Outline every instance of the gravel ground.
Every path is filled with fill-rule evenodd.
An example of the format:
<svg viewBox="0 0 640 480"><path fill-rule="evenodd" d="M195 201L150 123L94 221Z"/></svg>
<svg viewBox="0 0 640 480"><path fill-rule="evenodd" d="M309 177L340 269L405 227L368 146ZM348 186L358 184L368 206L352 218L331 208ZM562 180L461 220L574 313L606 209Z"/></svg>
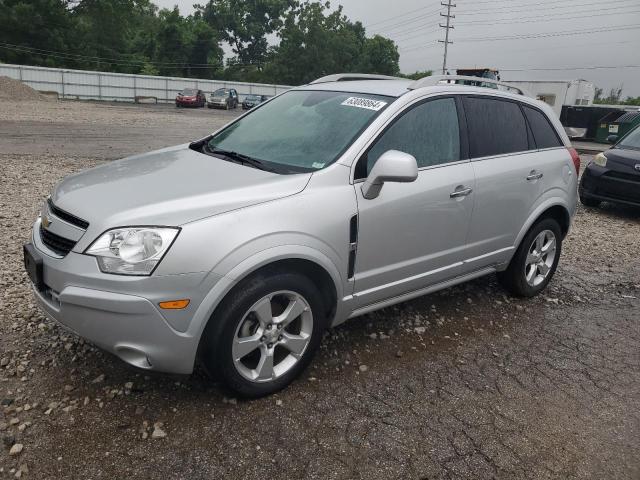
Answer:
<svg viewBox="0 0 640 480"><path fill-rule="evenodd" d="M44 196L62 176L115 158L197 138L231 118L227 112L187 111L166 107L103 105L75 102L3 103L0 112L0 159L4 171L0 196L0 247L3 252L0 286L0 478L266 478L470 478L539 479L594 478L640 479L640 211L608 205L596 210L580 208L573 229L565 243L559 270L545 295L529 300L511 299L489 277L371 314L329 331L312 366L293 386L272 397L249 402L237 400L198 373L186 378L138 371L56 326L36 308L21 263L21 247Z"/></svg>

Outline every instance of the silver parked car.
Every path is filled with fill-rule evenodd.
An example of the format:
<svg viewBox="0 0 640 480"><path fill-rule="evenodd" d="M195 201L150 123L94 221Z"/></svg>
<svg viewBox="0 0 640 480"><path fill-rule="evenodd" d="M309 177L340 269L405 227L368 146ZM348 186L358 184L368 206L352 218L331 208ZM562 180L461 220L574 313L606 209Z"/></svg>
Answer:
<svg viewBox="0 0 640 480"><path fill-rule="evenodd" d="M576 205L579 159L551 108L495 80L490 88L460 84L460 77L429 77L418 81L352 74L330 76L291 90L258 106L205 139L117 161L63 179L55 188L34 225L31 243L24 245L25 263L40 305L53 319L138 368L189 374L199 360L242 396L261 396L285 387L309 364L326 328L384 307L495 272L505 287L515 295L531 297L544 289L555 272Z"/></svg>

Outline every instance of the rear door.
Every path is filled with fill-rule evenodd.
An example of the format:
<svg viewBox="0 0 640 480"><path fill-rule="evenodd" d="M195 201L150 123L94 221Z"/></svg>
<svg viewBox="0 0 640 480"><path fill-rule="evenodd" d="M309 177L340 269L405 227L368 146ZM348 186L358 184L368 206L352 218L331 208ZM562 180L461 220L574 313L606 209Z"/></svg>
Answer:
<svg viewBox="0 0 640 480"><path fill-rule="evenodd" d="M444 281L460 274L461 259L466 258L466 238L474 200L474 179L473 170L467 158L466 143L460 127L461 113L454 97L436 97L413 105L399 115L383 132L359 161L356 168L356 180L365 178L379 157L388 150L399 150L413 155L418 162L419 172L417 180L411 183L385 183L379 196L373 199L364 199L359 183L355 183L359 214L355 274L355 292L356 306L361 307Z"/></svg>
<svg viewBox="0 0 640 480"><path fill-rule="evenodd" d="M511 257L517 235L532 212L541 193L544 175L548 174L541 160L545 155L536 151L535 143L519 102L494 96L480 96L470 95L464 97L463 103L468 130L470 156L476 179L476 192L474 212L469 231L469 256L465 261L464 270L469 271L506 261Z"/></svg>

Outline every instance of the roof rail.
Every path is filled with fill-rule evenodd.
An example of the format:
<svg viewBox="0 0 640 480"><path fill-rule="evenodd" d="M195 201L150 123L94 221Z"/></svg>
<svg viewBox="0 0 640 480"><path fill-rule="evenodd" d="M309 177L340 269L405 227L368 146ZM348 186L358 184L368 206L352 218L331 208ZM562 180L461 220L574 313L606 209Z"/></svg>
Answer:
<svg viewBox="0 0 640 480"><path fill-rule="evenodd" d="M521 95L530 97L531 95L525 90L510 84L487 78L458 75L436 75L424 77L415 81L409 85L408 89L411 90L429 86L434 86L442 84L449 84L468 85L470 81L471 86L476 86L499 89L498 90L514 92Z"/></svg>
<svg viewBox="0 0 640 480"><path fill-rule="evenodd" d="M367 80L397 80L402 78L396 77L383 75L371 74L347 73L340 74L335 74L324 76L313 81L308 84L314 84L334 82L348 81Z"/></svg>

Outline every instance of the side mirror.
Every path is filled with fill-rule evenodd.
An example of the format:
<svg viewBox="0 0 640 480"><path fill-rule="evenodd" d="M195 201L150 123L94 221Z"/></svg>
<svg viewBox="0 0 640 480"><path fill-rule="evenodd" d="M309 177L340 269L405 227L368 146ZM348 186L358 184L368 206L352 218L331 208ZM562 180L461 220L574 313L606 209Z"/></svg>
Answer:
<svg viewBox="0 0 640 480"><path fill-rule="evenodd" d="M618 139L618 135L609 135L606 140L607 140L608 143L612 144L616 143Z"/></svg>
<svg viewBox="0 0 640 480"><path fill-rule="evenodd" d="M372 199L378 196L384 183L387 182L411 182L415 181L418 175L418 171L417 162L414 156L397 150L389 150L379 157L361 188L364 199Z"/></svg>

